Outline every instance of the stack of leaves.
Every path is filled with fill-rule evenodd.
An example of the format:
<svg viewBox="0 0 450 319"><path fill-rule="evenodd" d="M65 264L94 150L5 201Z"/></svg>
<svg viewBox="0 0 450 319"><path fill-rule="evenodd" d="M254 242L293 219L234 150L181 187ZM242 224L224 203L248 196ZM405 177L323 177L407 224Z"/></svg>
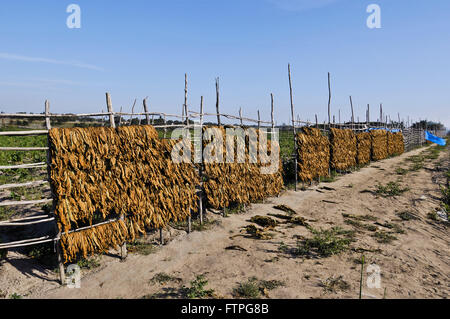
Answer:
<svg viewBox="0 0 450 319"><path fill-rule="evenodd" d="M305 127L297 135L297 150L298 172L299 179L303 181L311 181L316 178L323 176L328 176L329 172L330 150L330 144L328 138L322 135L321 131L315 128Z"/></svg>
<svg viewBox="0 0 450 319"><path fill-rule="evenodd" d="M357 143L357 163L360 165L364 165L369 163L371 158L371 138L370 133L366 132L364 132L356 135Z"/></svg>
<svg viewBox="0 0 450 319"><path fill-rule="evenodd" d="M357 147L357 143L355 133L350 129L341 129L331 128L330 136L331 152L331 167L334 169L343 171L355 166L356 166Z"/></svg>
<svg viewBox="0 0 450 319"><path fill-rule="evenodd" d="M204 188L208 204L211 207L217 209L228 207L234 204L248 204L272 196L279 194L283 186L281 170L281 164L278 155L278 169L268 174L264 173L263 168L269 165L261 162L261 156L257 156L257 153L249 151L252 147L248 137L237 135L234 141L234 145L232 148L231 139L227 143L226 128L222 127L204 127L202 132L207 133L203 140L204 154ZM279 153L279 148L278 143L271 143L267 141L267 150L273 152ZM258 149L259 133L255 130L255 142L253 146ZM256 156L251 157L252 154Z"/></svg>
<svg viewBox="0 0 450 319"><path fill-rule="evenodd" d="M156 130L150 126L128 126L116 129L99 127L92 128L52 129L49 134L49 141L51 156L51 167L50 178L54 195L55 209L58 225L61 231L66 233L79 227L93 225L94 216L100 215L103 220L125 216L125 222L128 228L127 236L131 239L148 229L163 227L171 221L184 220L197 205L195 186L199 183L197 174L192 164L175 164L171 157L171 150L177 141L167 142L159 140ZM69 238L61 243L74 243ZM63 247L67 251L72 251L72 247Z"/></svg>
<svg viewBox="0 0 450 319"><path fill-rule="evenodd" d="M370 132L372 143L372 150L371 152L372 156L372 160L376 161L384 159L386 159L388 155L387 150L387 132L384 130L373 130Z"/></svg>
<svg viewBox="0 0 450 319"><path fill-rule="evenodd" d="M404 137L402 133L400 132L398 132L394 134L394 154L396 155L400 155L404 153L405 149Z"/></svg>
<svg viewBox="0 0 450 319"><path fill-rule="evenodd" d="M394 137L394 133L387 131L387 149L388 157L391 156L395 155L396 149L396 147Z"/></svg>
<svg viewBox="0 0 450 319"><path fill-rule="evenodd" d="M65 262L71 262L75 260L80 256L86 258L96 253L102 253L107 251L111 247L118 247L124 243L128 235L127 227L123 221L119 220L120 221L102 225L89 229L75 232L68 234L63 234L61 237L62 254Z"/></svg>

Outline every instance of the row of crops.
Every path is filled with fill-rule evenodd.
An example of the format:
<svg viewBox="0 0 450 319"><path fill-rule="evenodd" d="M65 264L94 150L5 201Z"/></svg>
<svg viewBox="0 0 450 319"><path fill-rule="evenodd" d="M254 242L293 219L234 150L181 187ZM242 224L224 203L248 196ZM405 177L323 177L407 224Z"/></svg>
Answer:
<svg viewBox="0 0 450 319"><path fill-rule="evenodd" d="M394 133L386 130L374 130L357 134L353 131L349 129L341 129L331 128L328 136L324 136L320 130L315 128L305 127L297 134L297 154L298 176L300 180L305 182L329 175L330 170L342 171L346 171L358 165L362 166L367 164L371 161L378 161L392 156L401 155L405 151L403 134L399 132Z"/></svg>
<svg viewBox="0 0 450 319"><path fill-rule="evenodd" d="M207 164L200 170L200 164L186 163L175 164L172 160L171 151L177 141L160 139L156 130L151 126L127 126L116 128L97 127L92 128L52 129L49 133L49 143L51 155L50 176L58 225L62 234L61 239L62 253L66 262L74 260L79 256L87 257L92 254L106 251L109 247L120 245L126 240L131 240L151 229L163 228L171 222L181 221L199 210L199 199L196 188L202 178L207 207L224 208L233 203L251 203L278 194L283 186L281 168L272 174L262 174L260 168L266 164L250 161L248 154L249 142L245 141L247 151L245 162L232 164ZM92 225L100 224L105 221L112 221L98 227L83 229ZM224 133L224 128L214 128Z"/></svg>
<svg viewBox="0 0 450 319"><path fill-rule="evenodd" d="M161 139L151 125L112 128L104 127L53 129L49 131L49 144L51 157L50 174L57 223L61 233L62 254L66 262L108 250L153 229L164 228L170 223L185 220L194 213L199 213L199 185L203 192L206 206L215 209L222 209L235 204L249 204L279 194L283 188L282 167L270 174L263 174L261 168L268 165L260 160L250 160L249 139L244 137L245 155L244 161L237 161L238 149L229 150L223 141L223 156L227 157L227 152L233 152L235 161L231 163L183 163L175 164L172 159L172 149L180 141ZM309 181L329 174L330 169L343 171L355 166L367 164L371 160L378 160L404 152L403 134L378 130L357 134L351 130L331 129L329 136L323 136L319 129L304 127L297 136L298 173L301 181ZM227 133L223 127L209 127L223 136ZM268 140L267 149L276 152L277 144ZM259 147L260 138L258 134L257 142Z"/></svg>

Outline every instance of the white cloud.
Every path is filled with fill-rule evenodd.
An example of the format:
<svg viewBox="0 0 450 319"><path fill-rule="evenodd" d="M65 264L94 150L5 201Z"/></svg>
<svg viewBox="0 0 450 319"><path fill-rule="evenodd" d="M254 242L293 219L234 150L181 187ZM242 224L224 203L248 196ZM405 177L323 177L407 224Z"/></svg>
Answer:
<svg viewBox="0 0 450 319"><path fill-rule="evenodd" d="M329 5L338 1L340 0L265 0L268 2L284 10L291 11L301 11L311 9L320 8Z"/></svg>
<svg viewBox="0 0 450 319"><path fill-rule="evenodd" d="M25 62L42 63L57 64L62 65L66 65L74 67L89 69L98 71L102 71L103 69L94 65L84 63L75 61L65 61L45 58L35 57L31 57L18 55L7 53L1 53L0 51L0 59L11 60L21 61Z"/></svg>

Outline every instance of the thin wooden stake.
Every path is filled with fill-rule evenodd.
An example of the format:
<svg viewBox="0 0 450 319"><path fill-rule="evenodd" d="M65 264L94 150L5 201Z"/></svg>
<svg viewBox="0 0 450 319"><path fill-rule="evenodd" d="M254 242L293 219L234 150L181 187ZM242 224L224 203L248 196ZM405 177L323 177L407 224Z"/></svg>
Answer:
<svg viewBox="0 0 450 319"><path fill-rule="evenodd" d="M122 120L122 115L120 115L119 118L119 124L117 125L121 126ZM121 105L120 109L120 113L122 113L123 108Z"/></svg>
<svg viewBox="0 0 450 319"><path fill-rule="evenodd" d="M143 101L143 105L146 118L147 125L150 125L150 118L148 113L147 115L148 111L147 102L148 97L146 97Z"/></svg>
<svg viewBox="0 0 450 319"><path fill-rule="evenodd" d="M350 96L350 101L352 116L352 130L354 127L355 120L354 115L354 110L353 105L352 96Z"/></svg>
<svg viewBox="0 0 450 319"><path fill-rule="evenodd" d="M220 112L219 107L220 103L220 99L219 82L219 78L216 78L216 106L217 120L218 126L221 126Z"/></svg>
<svg viewBox="0 0 450 319"><path fill-rule="evenodd" d="M258 109L257 113L258 119L258 133L260 132L261 126L260 112Z"/></svg>
<svg viewBox="0 0 450 319"><path fill-rule="evenodd" d="M291 73L290 64L288 64L288 75L289 79L290 95L291 110L292 122L294 138L295 159L295 191L297 191L298 176L297 151L298 153L297 146L297 140L296 131L294 109L292 86Z"/></svg>
<svg viewBox="0 0 450 319"><path fill-rule="evenodd" d="M185 88L184 105L184 110L186 118L186 126L190 127L189 126L189 117L187 101L188 95L188 81L187 74L185 74Z"/></svg>
<svg viewBox="0 0 450 319"><path fill-rule="evenodd" d="M200 223L202 226L203 222L203 104L204 100L202 95L201 97L200 108L200 126L201 138L199 143L200 143L201 152L200 157L201 155L199 172L200 180L200 184L199 205L199 209Z"/></svg>
<svg viewBox="0 0 450 319"><path fill-rule="evenodd" d="M113 107L112 105L111 98L109 93L106 93L106 101L107 105L108 113L110 113L110 125L112 128L116 128L114 117ZM120 249L121 259L124 260L127 256L127 251L126 240L120 247ZM120 217L120 220L124 221L124 216L123 213Z"/></svg>
<svg viewBox="0 0 450 319"><path fill-rule="evenodd" d="M130 122L129 124L131 127L133 118L134 113L134 109L137 101L137 99L135 99L132 107L132 111L130 117Z"/></svg>
<svg viewBox="0 0 450 319"><path fill-rule="evenodd" d="M64 266L62 253L60 243L59 241L54 242L56 250L58 266L59 270L60 281L61 285L65 285L66 283ZM45 102L45 112L46 120L45 118L46 126L47 130L51 130L50 109L50 104L47 99ZM51 171L50 167L51 161L51 155L50 150L47 150L47 170L48 178L50 181ZM51 194L53 199L52 204L52 211L54 212L56 209L55 205L56 205L55 199L56 197L52 184L50 183ZM57 238L61 238L61 232L56 221L56 213L55 216L55 220L54 227L57 234ZM48 145L50 145L49 136L47 138Z"/></svg>
<svg viewBox="0 0 450 319"><path fill-rule="evenodd" d="M274 115L274 97L272 93L271 94L271 117L272 133L274 129L275 128Z"/></svg>
<svg viewBox="0 0 450 319"><path fill-rule="evenodd" d="M332 96L331 93L331 81L330 74L328 71L328 89L329 93L328 106L328 122L329 126L331 122L331 100Z"/></svg>
<svg viewBox="0 0 450 319"><path fill-rule="evenodd" d="M241 107L239 111L240 121L241 127L243 127L243 120L242 113L242 109Z"/></svg>

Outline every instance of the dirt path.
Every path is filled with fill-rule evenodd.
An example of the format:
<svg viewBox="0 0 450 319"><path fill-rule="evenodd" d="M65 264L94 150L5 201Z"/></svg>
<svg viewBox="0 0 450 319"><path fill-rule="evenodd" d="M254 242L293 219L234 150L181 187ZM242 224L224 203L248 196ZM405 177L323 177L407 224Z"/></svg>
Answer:
<svg viewBox="0 0 450 319"><path fill-rule="evenodd" d="M341 176L335 182L312 187L302 192L289 191L265 204L255 204L243 214L234 214L227 218L213 217L221 223L208 230L189 234L181 233L168 244L147 256L131 254L124 263L111 256L101 256L101 267L83 273L80 289L69 289L47 279L56 279L56 274L43 269L35 269L29 275L21 273L27 268L19 258L0 266L0 287L6 294L17 293L32 298L124 298L159 297L180 297L182 285L188 286L197 275L204 274L208 282L207 289L213 289L218 297L232 298L234 289L252 277L267 281L274 280L282 282L277 288L265 291L266 297L275 298L358 298L361 266L359 262L364 252L367 266L375 263L381 271L381 288L370 288L364 283L363 298L448 298L450 290L450 254L448 228L447 224L429 219L427 215L440 205L439 183L443 183L443 173L435 169L439 163L448 169L448 150L441 153L438 159L425 161L424 169L400 175L396 170L410 165L406 158L420 153L425 149L419 149L398 157L378 162L351 174ZM303 226L283 223L283 219L274 217L280 224L269 232L275 236L271 239L262 240L247 238L242 228L250 224L249 219L257 215L284 214L272 206L281 204L291 207L315 229L329 229L336 226L355 231L348 250L330 257L294 254L297 242L313 236L310 230ZM411 189L398 196L386 198L373 193L378 183L385 184L394 180L402 187ZM379 243L373 234L391 232L397 239L389 243ZM165 284L151 279L162 272L172 278ZM418 219L404 221L396 214L407 211ZM343 214L372 217L359 218L344 218ZM226 250L233 245L240 250ZM365 273L365 278L371 273Z"/></svg>

